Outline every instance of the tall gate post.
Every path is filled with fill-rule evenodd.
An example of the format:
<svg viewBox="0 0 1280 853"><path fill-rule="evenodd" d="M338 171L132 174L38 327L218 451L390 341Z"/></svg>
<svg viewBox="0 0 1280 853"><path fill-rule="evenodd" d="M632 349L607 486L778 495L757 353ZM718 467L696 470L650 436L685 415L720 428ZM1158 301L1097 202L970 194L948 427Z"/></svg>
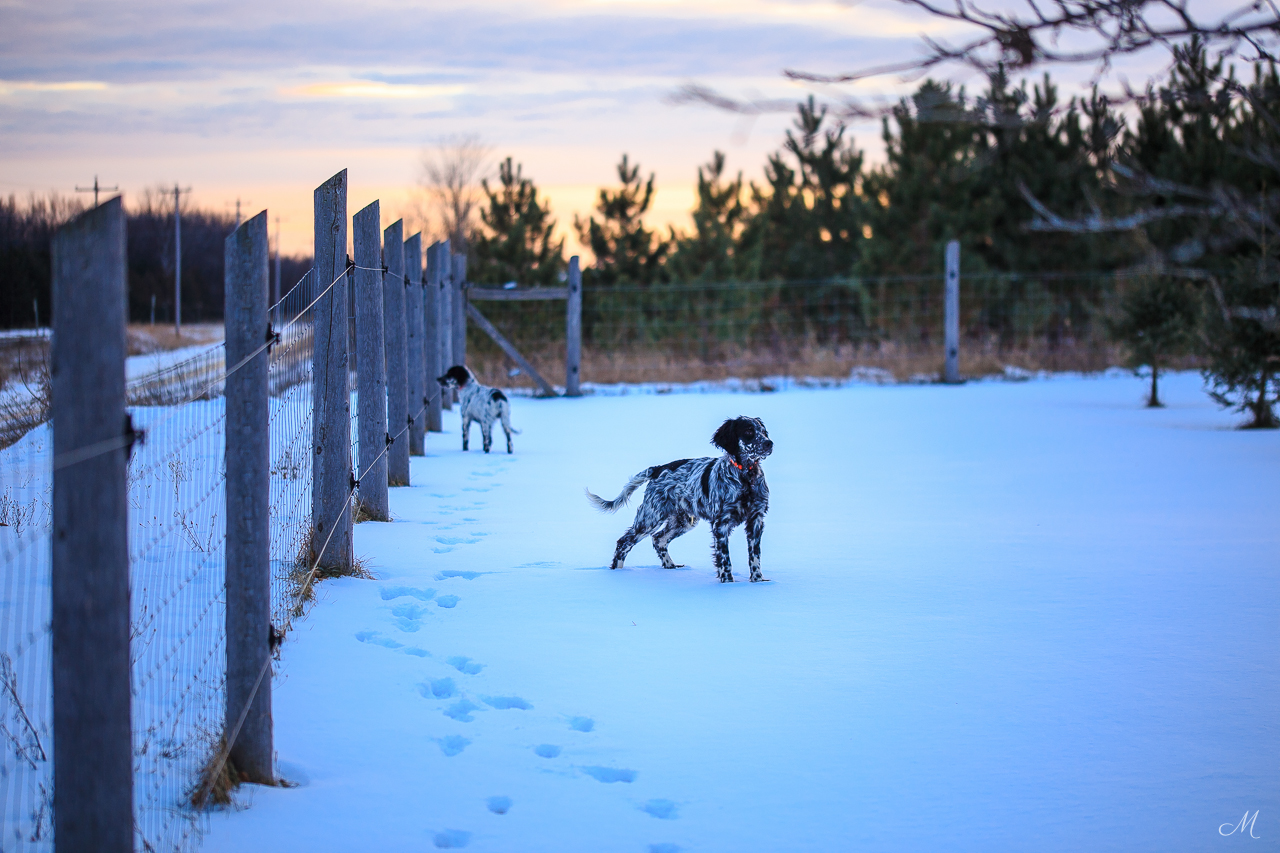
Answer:
<svg viewBox="0 0 1280 853"><path fill-rule="evenodd" d="M438 289L440 372L442 373L457 363L453 352L454 337L452 329L454 325L453 295L453 267L449 239L436 244L436 258L438 269ZM442 408L452 410L452 393L442 393Z"/></svg>
<svg viewBox="0 0 1280 853"><path fill-rule="evenodd" d="M126 469L132 433L125 408L126 226L121 200L117 197L75 218L56 232L52 246L53 339L51 352L53 429L52 634L53 754L56 801L53 818L55 850L65 852L89 850L125 853L133 851L133 755L130 708L130 608Z"/></svg>
<svg viewBox="0 0 1280 853"><path fill-rule="evenodd" d="M409 451L411 455L423 456L425 452L424 439L427 400L425 395L424 358L425 349L423 331L424 322L421 233L417 233L404 242L404 257L406 272L406 313L408 358L407 362L410 428L409 435Z"/></svg>
<svg viewBox="0 0 1280 853"><path fill-rule="evenodd" d="M375 201L355 215L353 237L356 269L354 274L357 338L357 356L359 479L359 499L362 513L373 521L390 521L386 454L387 427L382 266L380 212L379 202Z"/></svg>
<svg viewBox="0 0 1280 853"><path fill-rule="evenodd" d="M310 560L331 575L350 575L353 569L351 496L352 480L348 362L348 325L347 212L347 173L344 169L314 191L314 271L317 287L325 290L317 298L312 311L313 343L313 419L314 463Z"/></svg>
<svg viewBox="0 0 1280 853"><path fill-rule="evenodd" d="M271 337L268 300L269 274L268 218L265 210L236 229L225 241L224 276L225 359L228 366L240 365L225 379L226 415L225 447L227 524L225 576L226 600L226 735L230 741L229 757L239 772L255 783L274 783L271 684L269 672L271 626L270 553L270 465L268 353L263 347Z"/></svg>
<svg viewBox="0 0 1280 853"><path fill-rule="evenodd" d="M410 485L408 420L409 408L407 373L407 333L403 238L403 220L398 220L383 231L384 290L384 327L386 350L388 432L391 443L387 449L388 481L391 486L406 486Z"/></svg>
<svg viewBox="0 0 1280 853"><path fill-rule="evenodd" d="M437 258L438 244L432 244L426 251L426 281L423 288L424 318L424 393L427 398L426 429L432 432L442 432L441 389L435 379L445 370L440 361L439 326L439 264Z"/></svg>
<svg viewBox="0 0 1280 853"><path fill-rule="evenodd" d="M451 299L453 313L452 326L454 363L465 365L467 352L466 341L467 316L466 312L467 258L466 254L452 254L452 267L453 278Z"/></svg>
<svg viewBox="0 0 1280 853"><path fill-rule="evenodd" d="M582 301L582 284L579 256L570 257L567 281L566 314L566 396L574 397L581 396L580 384Z"/></svg>
<svg viewBox="0 0 1280 853"><path fill-rule="evenodd" d="M960 246L958 241L952 240L946 245L945 314L944 336L945 356L944 383L957 384L961 382L958 366L959 338L959 292Z"/></svg>

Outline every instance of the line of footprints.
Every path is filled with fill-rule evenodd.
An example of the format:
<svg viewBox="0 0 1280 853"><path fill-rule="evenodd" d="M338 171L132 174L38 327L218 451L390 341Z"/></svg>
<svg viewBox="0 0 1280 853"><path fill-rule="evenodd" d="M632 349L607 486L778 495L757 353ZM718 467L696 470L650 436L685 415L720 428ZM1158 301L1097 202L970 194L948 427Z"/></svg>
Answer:
<svg viewBox="0 0 1280 853"><path fill-rule="evenodd" d="M533 710L533 705L518 696L480 695L478 704L463 691L452 676L428 679L417 686L422 698L449 703L443 709L444 716L463 723L473 722L475 713L489 708L500 710ZM391 619L396 628L405 633L417 632L428 615L431 602L438 608L454 609L462 599L454 594L437 594L436 589L389 585L380 590L383 601L393 602L390 608ZM427 650L400 642L377 631L360 631L355 636L358 641L424 658L433 657ZM576 769L601 783L631 783L637 778L637 771L623 768L578 765ZM473 833L455 828L434 833L434 847L445 849L468 847ZM650 799L639 808L656 819L670 820L678 818L678 804L666 799ZM484 533L468 531L469 535L435 535L435 553L449 552L457 545L476 544ZM469 738L456 734L434 739L445 756L455 757L472 744ZM462 676L472 676L481 672L485 665L463 656L451 656L444 661ZM514 805L509 796L492 796L486 802L489 812L504 816ZM437 581L460 579L471 581L490 572L466 571L441 571L434 576ZM595 720L585 716L567 716L569 730L589 734L595 727ZM545 743L533 747L534 754L545 760L557 759L562 754L562 746ZM680 853L681 848L676 844L660 843L648 845L648 853ZM469 507L445 506L436 511L444 515L480 508L484 503L476 502ZM456 524L446 521L435 528L441 532L455 528ZM493 487L488 484L464 489L483 493ZM478 519L464 516L462 522L473 525ZM475 472L482 476L492 476L486 472ZM453 496L431 495L439 499Z"/></svg>

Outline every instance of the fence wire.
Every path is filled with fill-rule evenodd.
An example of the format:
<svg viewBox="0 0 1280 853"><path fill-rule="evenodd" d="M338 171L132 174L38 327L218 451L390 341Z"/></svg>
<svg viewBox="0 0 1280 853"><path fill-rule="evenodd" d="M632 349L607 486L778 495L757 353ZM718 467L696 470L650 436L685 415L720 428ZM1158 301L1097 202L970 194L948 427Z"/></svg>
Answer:
<svg viewBox="0 0 1280 853"><path fill-rule="evenodd" d="M225 702L225 398L225 363L222 344L129 385L128 394L134 425L142 430L146 440L135 448L129 465L131 642L133 700L135 829L140 849L162 851L187 850L201 829L200 813L185 806L203 766L220 741Z"/></svg>
<svg viewBox="0 0 1280 853"><path fill-rule="evenodd" d="M191 805L208 767L220 754L225 722L225 381L229 369L220 343L128 383L127 400L134 424L146 437L134 447L128 469L133 748L136 846L143 851L184 851L196 847L208 813ZM4 566L0 605L0 801L0 851L48 851L52 849L52 713L50 627L50 534L52 523L52 422L48 416L47 372L35 371L0 391L0 561ZM273 325L281 334L270 352L272 622L283 632L300 613L303 585L308 583L312 464L312 308L321 291L310 272L272 308Z"/></svg>
<svg viewBox="0 0 1280 853"><path fill-rule="evenodd" d="M593 382L635 382L774 375L834 375L858 365L878 365L900 379L941 369L945 299L942 275L765 282L691 282L630 286L585 286L583 293L583 380ZM975 274L960 277L961 366L973 373L998 371L1007 364L1033 369L1101 369L1118 357L1105 325L1132 276L1121 274L1050 274L1034 275ZM483 301L477 305L502 333L549 375L561 375L565 321L563 300L528 302ZM492 341L472 329L467 345L484 379L507 385L507 364Z"/></svg>
<svg viewBox="0 0 1280 853"><path fill-rule="evenodd" d="M50 576L52 509L52 430L48 418L47 373L36 371L0 390L0 417L6 424L0 457L0 564L3 568L0 607L0 734L4 742L0 750L0 803L4 821L0 828L0 851L45 851L51 849L53 784L52 775L52 713L50 607Z"/></svg>

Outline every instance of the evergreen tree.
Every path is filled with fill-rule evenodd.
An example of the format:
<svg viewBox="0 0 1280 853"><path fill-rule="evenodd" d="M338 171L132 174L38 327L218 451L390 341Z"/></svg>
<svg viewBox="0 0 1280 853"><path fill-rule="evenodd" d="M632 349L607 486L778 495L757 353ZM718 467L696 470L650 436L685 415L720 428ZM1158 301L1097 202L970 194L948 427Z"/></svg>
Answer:
<svg viewBox="0 0 1280 853"><path fill-rule="evenodd" d="M1187 353L1195 343L1199 317L1199 301L1196 294L1185 279L1167 276L1153 276L1143 280L1123 297L1121 304L1121 316L1108 323L1111 335L1129 349L1130 365L1136 370L1146 365L1152 371L1148 407L1162 407L1158 394L1158 375L1162 366L1167 366L1171 358Z"/></svg>
<svg viewBox="0 0 1280 853"><path fill-rule="evenodd" d="M476 268L470 274L474 281L485 284L503 284L514 281L523 286L555 286L566 266L563 254L564 239L553 240L555 222L546 203L538 199L538 191L532 180L523 176L521 166L508 157L499 166L499 187L492 188L486 179L482 181L482 188L487 198L487 209L481 209L482 231L475 236L472 246Z"/></svg>
<svg viewBox="0 0 1280 853"><path fill-rule="evenodd" d="M892 130L889 117L883 120L882 133L886 154L886 164L869 172L861 183L864 197L868 200L867 231L869 237L857 268L862 275L936 274L946 241L959 238L970 247L965 220L976 177L973 163L976 155L978 127L970 118L964 90L955 91L950 84L926 80L908 102L905 98L891 113L897 133Z"/></svg>
<svg viewBox="0 0 1280 853"><path fill-rule="evenodd" d="M698 201L693 213L694 231L683 236L672 230L671 239L674 249L666 265L667 275L677 281L723 281L754 277L753 265L739 251L738 243L747 213L743 200L743 178L740 171L733 181L724 181L725 154L716 150L711 161L698 169Z"/></svg>
<svg viewBox="0 0 1280 853"><path fill-rule="evenodd" d="M655 175L651 173L646 183L639 176L640 166L630 164L625 153L616 169L622 185L616 192L601 188L596 208L601 220L591 217L585 222L575 215L575 226L583 243L590 248L595 257L595 264L584 272L584 283L595 285L636 284L646 285L658 280L662 274L662 262L670 248L670 243L656 236L655 232L644 227L643 217L653 203Z"/></svg>
<svg viewBox="0 0 1280 853"><path fill-rule="evenodd" d="M738 251L745 269L753 270L761 279L818 279L849 275L858 257L863 235L863 205L858 191L864 157L845 136L846 126L838 121L826 127L827 107L818 108L812 96L799 106L794 130L787 131L783 149L769 156L765 172L767 189L751 184L752 212L743 230Z"/></svg>
<svg viewBox="0 0 1280 853"><path fill-rule="evenodd" d="M1224 277L1221 293L1215 293L1205 312L1206 364L1203 373L1210 387L1209 393L1219 404L1252 415L1245 428L1275 428L1280 426L1273 407L1280 401L1280 318L1276 309L1280 304L1280 279L1274 263L1267 263L1264 269L1249 269L1250 262L1237 262L1231 274Z"/></svg>

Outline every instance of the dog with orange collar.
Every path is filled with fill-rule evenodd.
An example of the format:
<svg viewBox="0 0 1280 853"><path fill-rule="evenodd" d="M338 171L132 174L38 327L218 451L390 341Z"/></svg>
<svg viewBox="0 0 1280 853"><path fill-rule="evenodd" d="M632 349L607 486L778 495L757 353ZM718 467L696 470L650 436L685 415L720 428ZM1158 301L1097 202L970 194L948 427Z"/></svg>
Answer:
<svg viewBox="0 0 1280 853"><path fill-rule="evenodd" d="M629 551L646 535L652 536L653 545L665 569L679 568L667 553L670 542L693 528L701 518L710 521L713 534L713 560L719 582L733 582L727 537L740 523L746 526L750 582L766 581L761 572L760 543L770 495L760 462L772 453L773 444L762 421L744 416L724 421L711 440L725 452L721 456L679 460L645 469L631 479L617 498L606 501L587 490L588 500L602 512L614 512L626 505L632 493L647 483L644 497L633 524L618 541L610 569L621 568Z"/></svg>

